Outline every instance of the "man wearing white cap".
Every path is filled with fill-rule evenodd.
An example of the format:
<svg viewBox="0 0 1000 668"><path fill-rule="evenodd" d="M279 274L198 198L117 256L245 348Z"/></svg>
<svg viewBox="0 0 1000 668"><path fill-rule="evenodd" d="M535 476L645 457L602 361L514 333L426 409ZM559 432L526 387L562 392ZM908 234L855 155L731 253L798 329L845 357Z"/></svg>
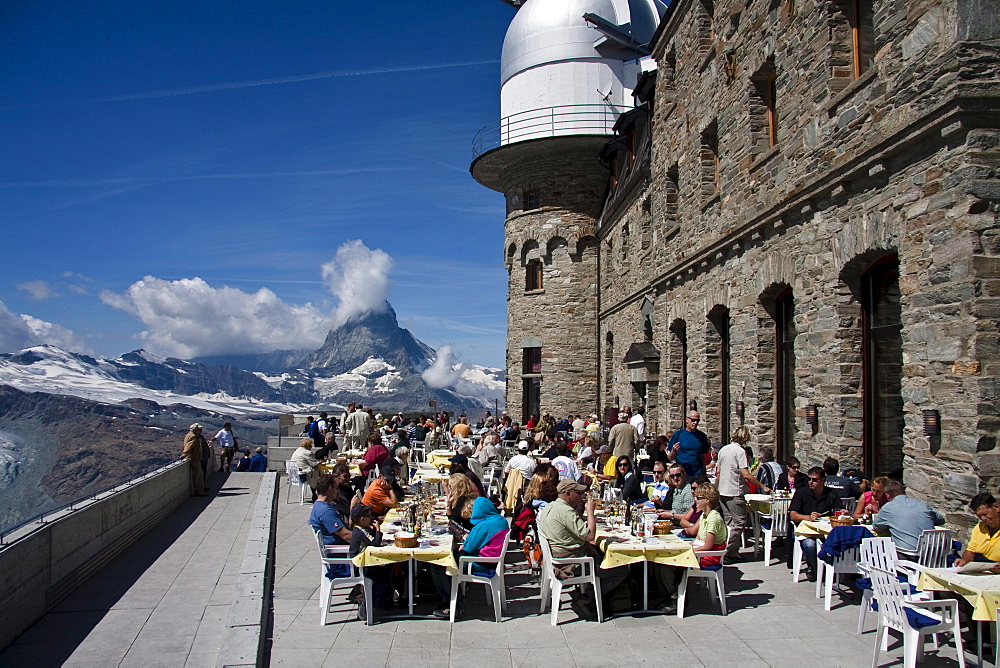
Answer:
<svg viewBox="0 0 1000 668"><path fill-rule="evenodd" d="M530 447L527 441L523 440L518 443L518 453L509 459L504 468L505 474L512 469L518 470L525 481L530 479L537 465L535 461L529 454Z"/></svg>

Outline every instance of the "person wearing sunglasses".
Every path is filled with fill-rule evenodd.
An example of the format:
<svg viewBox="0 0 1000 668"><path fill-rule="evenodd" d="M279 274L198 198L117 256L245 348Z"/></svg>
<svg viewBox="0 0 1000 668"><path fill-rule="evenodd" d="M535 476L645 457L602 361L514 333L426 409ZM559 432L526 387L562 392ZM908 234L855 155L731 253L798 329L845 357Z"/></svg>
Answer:
<svg viewBox="0 0 1000 668"><path fill-rule="evenodd" d="M791 456L785 460L785 469L783 478L784 486L780 482L776 488L789 490L794 492L795 490L808 487L807 480L807 475L801 471L801 464L797 457Z"/></svg>
<svg viewBox="0 0 1000 668"><path fill-rule="evenodd" d="M671 489L668 499L668 503L663 511L658 514L659 519L667 519L677 521L688 514L695 507L693 486L688 480L685 470L681 465L674 463L667 470L666 478Z"/></svg>
<svg viewBox="0 0 1000 668"><path fill-rule="evenodd" d="M699 429L700 415L697 411L693 410L687 413L685 420L685 428L674 432L668 444L668 455L671 460L680 463L691 478L705 473L705 456L710 450L710 442L706 434Z"/></svg>
<svg viewBox="0 0 1000 668"><path fill-rule="evenodd" d="M634 472L631 459L627 456L619 456L616 461L617 477L614 485L621 490L622 499L628 503L645 503L646 499L645 495L643 491L640 478Z"/></svg>
<svg viewBox="0 0 1000 668"><path fill-rule="evenodd" d="M822 467L813 467L808 470L807 481L808 488L801 488L796 490L789 505L789 517L792 522L814 521L823 516L831 515L834 511L843 509L842 501L838 491L825 486L826 474ZM800 546L805 557L809 568L807 575L810 581L815 581L816 575L817 543L813 538L805 538L800 541Z"/></svg>

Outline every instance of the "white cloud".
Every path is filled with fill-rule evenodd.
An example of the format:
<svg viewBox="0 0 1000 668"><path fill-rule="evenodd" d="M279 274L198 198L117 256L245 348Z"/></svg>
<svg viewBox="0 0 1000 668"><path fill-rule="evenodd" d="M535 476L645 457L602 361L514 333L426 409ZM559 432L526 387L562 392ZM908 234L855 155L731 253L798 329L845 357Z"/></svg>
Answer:
<svg viewBox="0 0 1000 668"><path fill-rule="evenodd" d="M68 350L78 352L85 352L86 348L82 338L72 331L62 326L39 319L29 315L12 313L3 302L0 302L0 352L13 352L24 348L42 344L49 344Z"/></svg>
<svg viewBox="0 0 1000 668"><path fill-rule="evenodd" d="M287 304L266 288L250 293L226 286L215 289L199 278L168 281L149 276L133 284L122 295L105 290L101 294L102 301L139 319L148 328L139 336L153 352L186 358L218 354L267 352L280 349L309 349L321 345L331 324L330 317L309 303L301 305Z"/></svg>
<svg viewBox="0 0 1000 668"><path fill-rule="evenodd" d="M443 345L437 350L437 354L431 366L422 373L422 377L429 387L440 389L453 387L461 380L462 365L457 363L455 355L450 345Z"/></svg>
<svg viewBox="0 0 1000 668"><path fill-rule="evenodd" d="M389 274L395 263L389 255L380 249L370 250L360 239L344 243L339 247L334 258L321 266L323 279L329 289L340 301L334 316L334 321L338 327L354 316L364 313L384 311L389 287Z"/></svg>
<svg viewBox="0 0 1000 668"><path fill-rule="evenodd" d="M18 284L16 287L27 294L29 298L38 301L49 299L58 296L56 292L49 283L43 280L35 280Z"/></svg>

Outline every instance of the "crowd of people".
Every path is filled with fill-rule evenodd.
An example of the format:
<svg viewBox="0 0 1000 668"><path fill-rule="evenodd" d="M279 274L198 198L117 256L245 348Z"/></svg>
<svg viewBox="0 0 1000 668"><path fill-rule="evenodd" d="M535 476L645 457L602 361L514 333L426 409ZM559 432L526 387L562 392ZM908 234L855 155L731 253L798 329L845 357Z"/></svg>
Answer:
<svg viewBox="0 0 1000 668"><path fill-rule="evenodd" d="M914 554L922 531L943 525L945 517L922 501L908 496L902 483L879 475L870 480L854 467L843 470L833 456L805 470L797 456L776 461L771 446L751 447L752 435L744 425L735 429L726 444L712 443L701 429L699 412L688 411L682 428L665 435L648 434L642 411L623 409L609 429L595 416L530 416L523 426L504 413L494 416L487 412L475 427L464 414L452 421L448 415L386 416L352 403L338 420L323 413L308 422L292 458L314 497L309 523L327 543L349 545L351 555L382 543L380 524L388 511L405 501L410 470L409 450L417 443L428 452L439 446L455 447L444 488L447 513L456 536L457 555L494 556L507 536L521 543L528 563L536 567L541 557L535 531L545 535L555 556L594 556L598 565L603 561L596 539L595 485L614 488L624 502L670 522L691 541L694 551L724 551L724 563L741 562L741 538L748 526L747 492L787 491L790 495L789 518L794 524L844 512L870 522L878 532L891 537L903 557ZM990 494L978 494L969 505L979 522L957 564L982 559L1000 563L1000 505ZM635 568L597 568L605 604L615 611L628 604L640 587ZM399 605L407 587L398 565L365 568L375 585L375 604L384 609ZM666 614L674 612L682 569L653 563L651 602ZM219 468L254 466L247 453L233 465L236 440L228 422L214 439L223 450ZM450 592L449 578L443 567L434 567L430 573L442 601L435 614L447 617ZM572 607L582 618L596 616L595 593L584 587L572 594ZM799 539L808 579L816 578L817 542L809 537ZM193 425L185 444L185 458L198 459L197 445L206 445L200 425ZM319 475L319 465L344 450L363 451L351 461L339 461L328 475ZM483 485L486 469L494 467L505 482L499 496ZM701 557L702 567L712 566L714 557ZM360 475L351 477L351 464L360 468ZM363 601L356 591L351 600ZM488 573L488 564L476 569Z"/></svg>

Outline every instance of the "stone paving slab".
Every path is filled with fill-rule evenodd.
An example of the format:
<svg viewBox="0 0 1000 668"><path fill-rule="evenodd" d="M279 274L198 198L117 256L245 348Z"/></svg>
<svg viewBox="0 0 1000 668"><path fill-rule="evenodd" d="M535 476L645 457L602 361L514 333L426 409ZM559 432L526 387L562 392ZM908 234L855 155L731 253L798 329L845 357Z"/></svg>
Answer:
<svg viewBox="0 0 1000 668"><path fill-rule="evenodd" d="M0 666L137 666L143 668L158 666L215 666L237 580L237 575L248 537L260 473L213 474L210 482L215 489L210 497L188 499L176 511L81 585L54 609L0 653Z"/></svg>
<svg viewBox="0 0 1000 668"><path fill-rule="evenodd" d="M483 586L470 586L467 593L467 615L453 624L435 619L379 620L370 628L356 618L356 606L346 603L346 590L336 592L326 627L319 625L319 570L315 542L307 522L312 505L286 501L287 486L279 485L276 561L270 656L270 665L319 666L463 666L616 666L670 665L735 667L817 665L854 667L872 665L875 615L868 615L865 634L857 636L858 599L835 592L833 610L826 612L811 582L794 583L783 561L766 567L745 549L746 562L726 568L728 616L723 617L703 586L692 586L685 619L661 615L616 617L601 624L578 619L565 601L556 628L549 625L549 614L539 615L539 586L527 582L522 553L510 550L509 562L514 569L507 579L509 610L502 624L496 624ZM951 644L936 652L929 646L920 666L932 667L957 665ZM898 641L879 657L879 665L902 665L902 645ZM418 612L429 612L432 605L418 602ZM974 666L974 653L967 651L966 660ZM972 641L966 637L966 650L975 650Z"/></svg>

